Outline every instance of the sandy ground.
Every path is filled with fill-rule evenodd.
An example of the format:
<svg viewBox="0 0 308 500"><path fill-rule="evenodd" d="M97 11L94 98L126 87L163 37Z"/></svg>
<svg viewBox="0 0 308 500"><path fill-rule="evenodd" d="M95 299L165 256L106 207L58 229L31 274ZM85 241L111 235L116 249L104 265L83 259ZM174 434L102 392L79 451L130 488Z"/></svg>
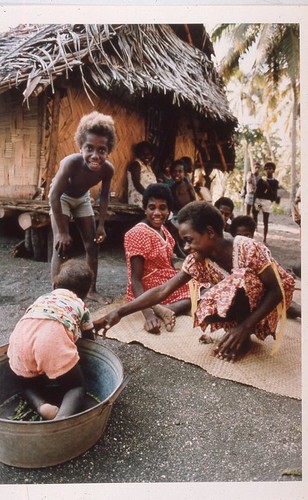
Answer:
<svg viewBox="0 0 308 500"><path fill-rule="evenodd" d="M191 483L246 482L256 488L256 482L272 482L276 485L284 480L300 487L302 446L301 435L301 401L272 394L226 380L212 377L198 367L155 353L137 344L124 344L107 338L106 343L120 358L130 381L113 408L111 417L104 435L92 449L70 462L45 469L20 469L0 464L0 484L11 484L124 483ZM12 249L18 240L3 234L0 238L1 277L0 284L0 311L1 315L0 344L7 343L11 330L26 308L36 297L50 289L50 264L12 256ZM126 293L126 268L121 242L110 233L108 242L101 248L99 262L98 289L112 300ZM299 229L289 216L273 215L270 221L268 243L273 255L285 267L292 267L300 257L300 244ZM91 301L89 309L96 310L99 306ZM266 498L287 498L273 495ZM261 234L257 234L257 239L262 240Z"/></svg>

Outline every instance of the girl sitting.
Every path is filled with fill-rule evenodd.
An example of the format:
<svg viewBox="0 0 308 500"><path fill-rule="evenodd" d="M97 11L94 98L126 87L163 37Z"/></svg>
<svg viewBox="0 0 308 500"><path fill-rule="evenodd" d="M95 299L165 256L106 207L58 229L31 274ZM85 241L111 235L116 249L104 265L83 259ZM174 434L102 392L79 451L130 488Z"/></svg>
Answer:
<svg viewBox="0 0 308 500"><path fill-rule="evenodd" d="M125 234L124 245L128 274L127 299L130 301L139 296L145 291L164 283L177 274L172 262L172 258L175 241L164 225L170 213L172 206L172 197L169 187L160 183L149 185L143 195L143 207L145 211L145 219L136 225ZM172 330L175 320L175 315L184 314L190 310L190 298L189 287L185 285L177 290L159 304L142 310L145 320L144 329L151 333L160 333L160 318L165 324L167 331Z"/></svg>

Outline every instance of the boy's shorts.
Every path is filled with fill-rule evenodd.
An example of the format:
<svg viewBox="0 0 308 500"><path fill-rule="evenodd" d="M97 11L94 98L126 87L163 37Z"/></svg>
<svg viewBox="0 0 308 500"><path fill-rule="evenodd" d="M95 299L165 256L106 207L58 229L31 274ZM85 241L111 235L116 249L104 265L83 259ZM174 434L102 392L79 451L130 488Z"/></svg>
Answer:
<svg viewBox="0 0 308 500"><path fill-rule="evenodd" d="M34 377L45 374L48 378L53 379L60 377L70 371L79 362L79 356L76 345L73 340L73 335L67 330L63 324L55 320L30 318L26 318L19 321L11 335L9 340L8 355L10 367L16 375L28 378Z"/></svg>
<svg viewBox="0 0 308 500"><path fill-rule="evenodd" d="M262 210L262 212L267 213L271 213L272 211L272 202L273 201L264 199L256 198L255 200L255 204L254 206L256 211Z"/></svg>
<svg viewBox="0 0 308 500"><path fill-rule="evenodd" d="M78 198L74 198L67 195L67 194L63 193L60 198L62 211L63 214L69 217L75 218L93 216L94 212L91 204L90 195L89 191L82 196ZM50 208L50 214L52 214L52 210Z"/></svg>
<svg viewBox="0 0 308 500"><path fill-rule="evenodd" d="M247 193L245 196L245 203L252 206L253 205L254 195L253 193Z"/></svg>

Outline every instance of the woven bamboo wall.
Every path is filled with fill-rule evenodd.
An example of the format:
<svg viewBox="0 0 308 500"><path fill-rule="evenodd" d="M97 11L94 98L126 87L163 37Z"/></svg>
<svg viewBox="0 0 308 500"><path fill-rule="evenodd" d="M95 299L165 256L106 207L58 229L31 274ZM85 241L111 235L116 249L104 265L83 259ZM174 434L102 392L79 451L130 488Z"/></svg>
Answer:
<svg viewBox="0 0 308 500"><path fill-rule="evenodd" d="M114 100L103 100L91 95L94 105L93 107L88 98L83 91L75 88L69 88L65 97L61 99L59 126L59 137L57 147L57 169L62 158L74 152L78 152L78 148L74 141L74 135L79 121L82 116L94 110L104 113L113 117L115 124L117 139L116 147L109 157L115 168L115 172L112 183L111 190L117 198L122 199L125 191L126 171L127 166L132 158L132 145L145 139L145 126L144 119L137 113L122 106L124 105ZM92 197L96 199L99 189L99 185L91 190Z"/></svg>
<svg viewBox="0 0 308 500"><path fill-rule="evenodd" d="M22 97L14 92L7 92L4 94L0 95L0 196L27 199L31 198L37 190L38 184L40 151L39 150L38 109L38 104L37 99L31 100L30 110L26 105L22 105Z"/></svg>

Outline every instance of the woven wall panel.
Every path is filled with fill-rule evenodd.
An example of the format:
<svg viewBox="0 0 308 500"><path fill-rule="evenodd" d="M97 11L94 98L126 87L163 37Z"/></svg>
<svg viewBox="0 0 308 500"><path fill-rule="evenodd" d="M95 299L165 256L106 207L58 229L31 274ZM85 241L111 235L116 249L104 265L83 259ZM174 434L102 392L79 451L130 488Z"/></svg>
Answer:
<svg viewBox="0 0 308 500"><path fill-rule="evenodd" d="M13 196L16 198L26 198L34 194L38 181L38 166L39 162L38 141L38 132L37 99L31 100L30 109L25 105L22 104L22 96L14 92L7 92L0 96L0 196Z"/></svg>
<svg viewBox="0 0 308 500"><path fill-rule="evenodd" d="M74 140L75 132L79 121L82 116L95 110L113 117L115 124L117 139L116 147L109 157L115 168L115 173L112 182L111 191L115 192L116 197L123 198L125 190L127 164L132 160L132 145L145 139L145 126L143 117L131 110L124 108L122 104L114 100L106 100L91 96L95 106L92 106L84 91L73 88L67 89L67 96L61 100L61 104L59 126L59 138L57 148L57 169L62 158L74 152L78 152L78 148ZM99 186L97 186L90 191L93 198L97 198L99 191Z"/></svg>

